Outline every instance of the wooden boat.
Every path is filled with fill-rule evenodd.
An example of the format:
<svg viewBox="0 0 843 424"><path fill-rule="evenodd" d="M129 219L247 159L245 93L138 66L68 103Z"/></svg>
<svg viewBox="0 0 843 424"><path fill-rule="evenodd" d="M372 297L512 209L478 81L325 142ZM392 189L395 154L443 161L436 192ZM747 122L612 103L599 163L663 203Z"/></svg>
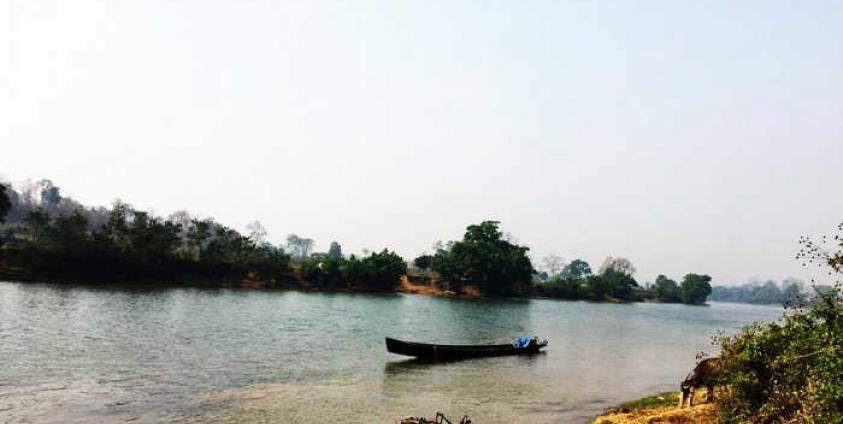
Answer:
<svg viewBox="0 0 843 424"><path fill-rule="evenodd" d="M486 345L445 345L408 342L386 337L387 352L430 360L443 360L493 356L525 354L536 354L548 344L546 340L540 343L532 343L525 347L517 347L512 344Z"/></svg>

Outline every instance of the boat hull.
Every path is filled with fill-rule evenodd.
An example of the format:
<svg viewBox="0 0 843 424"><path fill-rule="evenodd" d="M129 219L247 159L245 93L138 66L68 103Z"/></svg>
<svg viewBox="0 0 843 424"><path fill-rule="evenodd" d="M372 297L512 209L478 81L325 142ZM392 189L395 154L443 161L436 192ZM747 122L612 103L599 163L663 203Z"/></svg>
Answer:
<svg viewBox="0 0 843 424"><path fill-rule="evenodd" d="M396 354L414 357L421 359L432 360L445 360L508 355L534 354L538 353L546 345L534 345L522 348L516 347L510 344L494 345L443 345L407 342L387 337L386 342L387 351Z"/></svg>

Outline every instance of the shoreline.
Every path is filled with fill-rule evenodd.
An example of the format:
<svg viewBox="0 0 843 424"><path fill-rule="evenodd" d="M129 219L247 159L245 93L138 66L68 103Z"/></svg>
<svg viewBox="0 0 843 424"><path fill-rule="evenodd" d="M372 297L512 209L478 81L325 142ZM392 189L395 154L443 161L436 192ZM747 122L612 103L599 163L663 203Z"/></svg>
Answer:
<svg viewBox="0 0 843 424"><path fill-rule="evenodd" d="M677 391L659 393L623 403L616 407L610 408L603 414L593 419L592 424L645 424L662 422L679 423L715 424L719 422L716 403L703 403L705 396L705 390L697 390L694 395L696 404L691 407L679 408L679 392Z"/></svg>

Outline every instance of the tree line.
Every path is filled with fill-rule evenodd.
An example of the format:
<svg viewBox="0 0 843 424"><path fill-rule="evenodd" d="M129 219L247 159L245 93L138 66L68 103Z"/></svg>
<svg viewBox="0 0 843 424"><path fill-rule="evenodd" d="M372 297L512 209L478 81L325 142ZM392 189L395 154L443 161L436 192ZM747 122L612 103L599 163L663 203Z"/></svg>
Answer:
<svg viewBox="0 0 843 424"><path fill-rule="evenodd" d="M727 287L725 286L714 286L710 298L713 301L724 302L758 304L769 304L788 305L807 301L807 296L804 283L795 279L786 279L780 283L770 280L763 283L758 282L748 283L738 286Z"/></svg>
<svg viewBox="0 0 843 424"><path fill-rule="evenodd" d="M328 254L333 260L315 262L319 255L311 253L313 240L290 234L287 245L274 245L266 241L266 231L258 221L249 224L245 235L210 218L196 218L182 210L165 218L137 209L121 201L115 201L111 208L87 208L69 198L62 197L60 189L46 179L19 192L4 184L0 184L0 276L63 281L132 282L231 285L257 284L265 287L290 286L304 275L320 284L330 279L337 286L378 290L391 290L406 271L406 265L399 255L387 250L358 257L343 258L339 243L334 242ZM336 271L327 279L322 273Z"/></svg>
<svg viewBox="0 0 843 424"><path fill-rule="evenodd" d="M590 265L582 259L576 259L565 265L558 256L552 255L544 260L546 270L540 272L534 268L528 255L529 248L515 244L500 230L498 221L485 221L477 225L471 225L467 228L462 240L440 243L434 246L435 253L418 256L412 263L421 271L435 273L450 291L458 292L465 286L476 287L482 294L515 296L526 295L575 300L593 300L681 302L695 304L704 303L711 291L710 276L688 273L679 284L661 275L653 287L641 287L633 276L635 269L631 262L625 258L609 257L603 263L597 273L593 273Z"/></svg>
<svg viewBox="0 0 843 424"><path fill-rule="evenodd" d="M0 275L12 265L38 273L34 277L105 281L163 281L212 282L216 279L235 285L248 281L265 286L286 286L297 284L326 289L394 290L408 270L407 264L399 254L388 250L346 256L338 242L332 242L327 252L313 252L314 240L294 234L288 236L285 244L274 245L266 240L267 232L258 221L248 224L245 235L210 218L197 218L182 210L164 218L117 201L109 208L87 208L62 195L60 189L46 179L20 192L0 183L0 220L9 220L0 228ZM520 245L502 231L498 221L485 221L467 227L462 239L434 245L434 253L417 256L410 276L454 293L472 290L487 296L537 296L564 299L704 303L711 290L709 275L689 273L678 283L662 275L652 284L638 285L633 264L625 258L610 257L594 272L586 260L576 259L567 264L554 254L545 258L543 270L536 270L530 258L528 247Z"/></svg>

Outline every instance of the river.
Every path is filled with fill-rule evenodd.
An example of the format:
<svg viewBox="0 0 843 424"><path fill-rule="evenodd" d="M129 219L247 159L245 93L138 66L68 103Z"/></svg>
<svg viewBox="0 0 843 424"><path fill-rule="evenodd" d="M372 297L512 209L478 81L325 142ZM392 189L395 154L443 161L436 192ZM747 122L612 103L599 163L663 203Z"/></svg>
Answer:
<svg viewBox="0 0 843 424"><path fill-rule="evenodd" d="M449 298L396 294L367 294L183 288L169 289L112 288L0 282L0 422L292 422L393 422L402 416L431 416L438 410L453 418L468 414L477 424L585 422L611 405L658 391L674 390L694 363L697 351L713 352L710 339L719 329L730 333L752 321L778 319L782 308L719 303L702 306L663 304L616 304L527 299L500 300ZM422 364L385 352L384 336L417 341L449 343L507 342L521 333L536 334L551 341L546 353L529 357L500 357L439 364Z"/></svg>

